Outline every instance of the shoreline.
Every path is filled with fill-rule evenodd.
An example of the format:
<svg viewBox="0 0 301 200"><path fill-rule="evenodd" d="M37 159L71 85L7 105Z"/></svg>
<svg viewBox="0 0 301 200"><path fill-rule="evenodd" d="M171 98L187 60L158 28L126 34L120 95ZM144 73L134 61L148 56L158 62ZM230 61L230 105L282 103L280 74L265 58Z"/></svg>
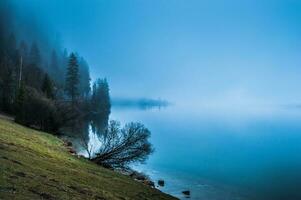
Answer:
<svg viewBox="0 0 301 200"><path fill-rule="evenodd" d="M70 154L63 141L56 136L20 125L10 120L0 118L0 159L1 163L0 170L3 176L0 182L0 194L5 199L37 199L41 198L48 199L99 199L114 200L122 197L135 200L140 200L141 198L150 199L160 199L165 200L178 199L153 188L149 187L132 179L129 177L97 165L79 156Z"/></svg>

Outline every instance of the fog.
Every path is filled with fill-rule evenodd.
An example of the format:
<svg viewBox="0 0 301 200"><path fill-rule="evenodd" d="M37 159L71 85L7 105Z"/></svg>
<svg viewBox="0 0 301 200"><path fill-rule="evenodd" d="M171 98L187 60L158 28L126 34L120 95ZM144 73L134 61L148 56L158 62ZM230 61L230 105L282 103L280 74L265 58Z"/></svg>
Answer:
<svg viewBox="0 0 301 200"><path fill-rule="evenodd" d="M108 120L117 120L122 126L130 122L141 122L151 133L150 143L156 150L145 165L133 166L137 171L145 171L155 183L160 179L166 180L166 185L158 189L186 200L181 191L191 191L191 200L202 199L301 199L300 185L301 151L301 69L300 65L301 41L301 1L289 0L141 0L0 0L0 109L21 118L20 123L56 133L60 131L64 137L69 138L77 153L88 156L90 146L95 148L107 146L96 138L107 138ZM86 119L78 123L74 116ZM72 120L72 130L68 126Z"/></svg>
<svg viewBox="0 0 301 200"><path fill-rule="evenodd" d="M107 77L113 97L136 97L161 98L172 102L176 105L210 110L266 112L267 108L283 105L298 104L301 100L301 94L300 90L301 82L300 54L301 50L301 28L300 24L301 10L301 3L295 0L257 1L244 1L234 0L230 1L160 0L145 1L135 0L126 1L122 0L74 0L70 1L52 0L15 0L13 3L23 20L26 15L34 18L38 26L42 28L42 32L54 41L60 40L66 49L78 51L89 63L92 79L99 77Z"/></svg>

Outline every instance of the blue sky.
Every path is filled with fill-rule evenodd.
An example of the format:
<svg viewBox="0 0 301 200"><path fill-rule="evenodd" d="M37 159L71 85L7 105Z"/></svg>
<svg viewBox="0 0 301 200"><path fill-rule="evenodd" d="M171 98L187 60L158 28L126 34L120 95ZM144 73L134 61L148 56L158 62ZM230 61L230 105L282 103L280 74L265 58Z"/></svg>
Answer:
<svg viewBox="0 0 301 200"><path fill-rule="evenodd" d="M175 102L185 102L189 104L198 104L204 102L228 103L245 105L254 103L272 103L281 104L301 102L301 56L301 1L293 0L252 0L207 1L181 0L75 0L70 1L50 0L20 0L22 8L26 6L40 18L44 20L60 33L66 47L80 52L87 60L91 68L92 78L101 77L107 77L110 83L112 95L117 96L165 98Z"/></svg>

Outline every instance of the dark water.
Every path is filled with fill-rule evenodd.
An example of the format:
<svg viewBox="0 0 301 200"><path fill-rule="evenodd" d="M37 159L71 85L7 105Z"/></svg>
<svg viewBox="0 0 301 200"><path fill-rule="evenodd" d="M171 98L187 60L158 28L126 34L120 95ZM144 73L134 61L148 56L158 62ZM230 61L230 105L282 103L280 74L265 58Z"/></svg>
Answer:
<svg viewBox="0 0 301 200"><path fill-rule="evenodd" d="M123 124L132 121L140 122L146 125L152 133L151 141L155 148L155 152L150 157L146 164L134 166L134 168L149 174L153 180L164 179L166 183L164 187L159 188L164 191L180 198L185 199L180 191L187 190L191 191L190 199L221 200L255 199L274 200L296 200L301 199L301 117L298 110L289 110L282 108L275 112L265 113L261 115L237 114L233 115L223 114L217 115L194 110L186 111L176 106L172 106L164 109L152 109L148 110L113 108L110 118L118 120ZM87 138L90 145L97 147L96 136L88 123L89 132ZM78 142L77 148L82 154L86 154Z"/></svg>

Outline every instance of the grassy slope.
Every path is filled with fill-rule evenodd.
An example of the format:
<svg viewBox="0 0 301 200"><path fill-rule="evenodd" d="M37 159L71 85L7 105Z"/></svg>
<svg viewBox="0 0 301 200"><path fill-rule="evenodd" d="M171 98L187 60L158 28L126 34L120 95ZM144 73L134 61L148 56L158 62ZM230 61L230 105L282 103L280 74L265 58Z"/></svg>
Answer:
<svg viewBox="0 0 301 200"><path fill-rule="evenodd" d="M26 128L15 123L7 120L0 119L0 199L31 199L74 199L95 199L134 199L141 200L152 199L156 200L163 199L174 199L174 198L159 191L146 186L127 177L96 165L82 158L78 158L69 154L63 145L61 140L51 135Z"/></svg>

